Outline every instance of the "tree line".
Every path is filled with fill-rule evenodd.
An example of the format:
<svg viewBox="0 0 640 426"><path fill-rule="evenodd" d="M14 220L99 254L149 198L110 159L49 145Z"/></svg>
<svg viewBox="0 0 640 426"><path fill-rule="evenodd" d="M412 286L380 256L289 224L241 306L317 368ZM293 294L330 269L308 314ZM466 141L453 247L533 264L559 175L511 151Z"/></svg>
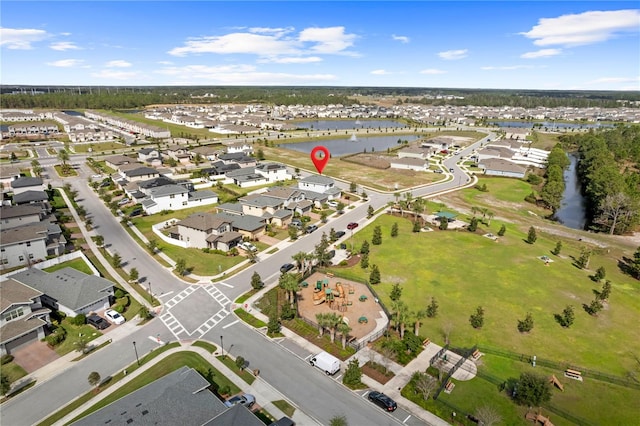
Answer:
<svg viewBox="0 0 640 426"><path fill-rule="evenodd" d="M589 229L608 232L612 234L622 234L635 228L640 220L640 125L619 125L615 129L576 135L562 135L559 140L568 146L577 147L579 161L577 170L582 186L582 191L586 199L586 210Z"/></svg>
<svg viewBox="0 0 640 426"><path fill-rule="evenodd" d="M360 104L360 99L354 95L405 97L404 102L432 105L449 105L506 106L530 108L541 107L592 107L613 108L621 106L620 102L640 101L639 92L499 90L414 88L330 87L191 86L124 87L110 86L3 86L1 90L3 97L3 108L44 108L61 109L66 108L117 109L138 108L155 104L222 104L235 103L239 104L258 103L277 105L295 105Z"/></svg>

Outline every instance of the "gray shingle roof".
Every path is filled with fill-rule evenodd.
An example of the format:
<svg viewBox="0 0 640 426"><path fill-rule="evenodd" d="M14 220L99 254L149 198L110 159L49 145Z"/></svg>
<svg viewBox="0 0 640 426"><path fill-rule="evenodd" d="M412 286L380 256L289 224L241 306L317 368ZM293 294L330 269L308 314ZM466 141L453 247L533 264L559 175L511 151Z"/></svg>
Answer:
<svg viewBox="0 0 640 426"><path fill-rule="evenodd" d="M255 216L247 215L242 216L226 213L219 213L215 216L232 223L232 228L242 230L248 231L252 232L260 229L265 227L265 223L261 220Z"/></svg>
<svg viewBox="0 0 640 426"><path fill-rule="evenodd" d="M326 185L333 184L334 180L331 178L325 176L319 175L310 175L300 180L300 182L318 184L322 185Z"/></svg>
<svg viewBox="0 0 640 426"><path fill-rule="evenodd" d="M49 196L43 191L32 190L28 190L22 193L14 195L13 200L15 204L20 204L41 201L47 201Z"/></svg>
<svg viewBox="0 0 640 426"><path fill-rule="evenodd" d="M21 177L11 182L12 189L13 188L21 188L35 186L42 186L44 181L40 178L36 177Z"/></svg>
<svg viewBox="0 0 640 426"><path fill-rule="evenodd" d="M67 267L51 273L47 273L36 268L31 268L13 275L12 274L11 278L42 292L54 299L60 304L72 310L76 311L101 300L112 294L114 284L106 279L92 275L88 275L70 267Z"/></svg>
<svg viewBox="0 0 640 426"><path fill-rule="evenodd" d="M42 292L11 279L8 280L0 282L0 312L4 312L8 308L13 305L20 304L32 304L33 299L43 294Z"/></svg>
<svg viewBox="0 0 640 426"><path fill-rule="evenodd" d="M46 240L47 238L50 224L47 222L41 222L39 223L35 223L29 224L7 229L3 229L0 232L0 244L5 245L38 240Z"/></svg>
<svg viewBox="0 0 640 426"><path fill-rule="evenodd" d="M0 206L0 218L5 219L21 217L37 215L40 216L43 212L42 206L36 205L26 204L28 205L6 206Z"/></svg>
<svg viewBox="0 0 640 426"><path fill-rule="evenodd" d="M157 380L74 423L73 426L91 426L108 424L119 425L135 424L140 425L203 425L227 410L223 403L208 389L209 384L195 369L183 367Z"/></svg>
<svg viewBox="0 0 640 426"><path fill-rule="evenodd" d="M187 189L180 185L166 185L149 189L148 188L148 193L151 197L155 197L155 198L164 196L180 194L184 194L189 192Z"/></svg>
<svg viewBox="0 0 640 426"><path fill-rule="evenodd" d="M212 229L217 229L221 226L226 223L231 223L231 221L213 214L209 213L196 213L178 222L177 225L187 227L206 232L211 232Z"/></svg>
<svg viewBox="0 0 640 426"><path fill-rule="evenodd" d="M197 191L189 192L189 199L192 200L202 200L209 199L218 198L218 194L210 190L199 190Z"/></svg>

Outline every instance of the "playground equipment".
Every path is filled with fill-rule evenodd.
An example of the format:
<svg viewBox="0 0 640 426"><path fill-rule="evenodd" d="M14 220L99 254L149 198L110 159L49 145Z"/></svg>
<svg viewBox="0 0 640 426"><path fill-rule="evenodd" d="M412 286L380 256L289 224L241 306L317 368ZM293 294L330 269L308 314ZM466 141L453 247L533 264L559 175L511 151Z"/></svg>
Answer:
<svg viewBox="0 0 640 426"><path fill-rule="evenodd" d="M560 382L555 375L551 375L551 376L549 379L549 383L555 386L562 391L564 391L563 385Z"/></svg>
<svg viewBox="0 0 640 426"><path fill-rule="evenodd" d="M324 303L326 299L326 297L325 292L319 291L321 292L314 292L313 297L313 303L314 305L318 305Z"/></svg>
<svg viewBox="0 0 640 426"><path fill-rule="evenodd" d="M343 286L341 282L338 282L336 285L336 289L339 293L339 296L337 297L344 298L345 296L345 294Z"/></svg>
<svg viewBox="0 0 640 426"><path fill-rule="evenodd" d="M570 369L566 369L564 373L565 377L580 381L583 381L583 379L580 371Z"/></svg>
<svg viewBox="0 0 640 426"><path fill-rule="evenodd" d="M537 413L532 412L528 411L525 416L525 420L530 420L538 424L538 423L544 426L554 426L552 422L550 421L549 417L546 417L542 415L541 408L539 408Z"/></svg>

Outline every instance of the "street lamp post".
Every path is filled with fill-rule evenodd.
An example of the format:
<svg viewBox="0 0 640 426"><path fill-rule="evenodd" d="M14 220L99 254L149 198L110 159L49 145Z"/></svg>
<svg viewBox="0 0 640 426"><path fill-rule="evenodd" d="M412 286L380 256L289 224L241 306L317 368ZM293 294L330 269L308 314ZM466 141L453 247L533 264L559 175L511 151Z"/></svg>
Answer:
<svg viewBox="0 0 640 426"><path fill-rule="evenodd" d="M220 338L221 344L221 348L222 358L224 361L225 356L224 355L223 336L221 334Z"/></svg>
<svg viewBox="0 0 640 426"><path fill-rule="evenodd" d="M149 291L150 299L150 303L153 304L153 299L151 283L149 280Z"/></svg>
<svg viewBox="0 0 640 426"><path fill-rule="evenodd" d="M140 367L140 363L137 351L136 343L137 342L133 341L134 350L136 357L138 367L139 365Z"/></svg>

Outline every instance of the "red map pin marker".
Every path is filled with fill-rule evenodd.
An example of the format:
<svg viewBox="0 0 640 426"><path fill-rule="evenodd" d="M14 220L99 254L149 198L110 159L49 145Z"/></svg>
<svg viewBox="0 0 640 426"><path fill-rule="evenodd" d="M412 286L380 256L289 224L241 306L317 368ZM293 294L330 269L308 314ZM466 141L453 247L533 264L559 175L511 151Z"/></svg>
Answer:
<svg viewBox="0 0 640 426"><path fill-rule="evenodd" d="M317 170L321 175L324 168L328 162L330 157L329 151L326 147L322 146L316 146L311 152L311 159Z"/></svg>

